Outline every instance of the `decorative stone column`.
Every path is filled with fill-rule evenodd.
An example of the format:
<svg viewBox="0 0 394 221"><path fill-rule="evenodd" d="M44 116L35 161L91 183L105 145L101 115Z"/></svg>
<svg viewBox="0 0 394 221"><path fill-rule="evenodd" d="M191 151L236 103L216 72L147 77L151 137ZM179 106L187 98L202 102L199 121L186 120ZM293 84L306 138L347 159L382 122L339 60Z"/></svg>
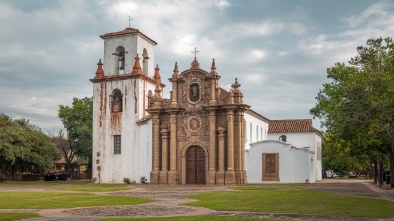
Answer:
<svg viewBox="0 0 394 221"><path fill-rule="evenodd" d="M176 163L177 155L176 132L176 113L172 112L171 114L170 112L170 170L168 173L168 184L178 184L178 173L176 169L177 168Z"/></svg>
<svg viewBox="0 0 394 221"><path fill-rule="evenodd" d="M244 110L243 110L241 111L240 111L241 135L241 170L243 182L242 184L247 184L247 180L245 168L245 161L244 163L245 157L245 135L244 114Z"/></svg>
<svg viewBox="0 0 394 221"><path fill-rule="evenodd" d="M162 168L159 174L159 183L162 184L167 184L168 168L168 136L169 132L167 127L164 127L162 130L162 138L161 136L162 142L162 158L161 163L162 161Z"/></svg>
<svg viewBox="0 0 394 221"><path fill-rule="evenodd" d="M159 155L160 157L159 151L159 147L160 143L159 139L160 135L160 124L159 113L153 113L152 120L153 127L152 128L152 135L153 139L152 148L152 170L150 174L150 183L153 184L159 184L159 161L160 163Z"/></svg>
<svg viewBox="0 0 394 221"><path fill-rule="evenodd" d="M215 105L216 103L216 98L218 79L220 79L220 77L217 73L216 70L215 59L213 59L211 68L210 77L211 78L210 97L209 105Z"/></svg>
<svg viewBox="0 0 394 221"><path fill-rule="evenodd" d="M168 79L172 82L171 102L171 107L177 107L178 105L177 101L178 85L178 71L179 73L177 63L176 61L173 73L172 78Z"/></svg>
<svg viewBox="0 0 394 221"><path fill-rule="evenodd" d="M227 127L227 155L227 169L225 175L225 184L228 185L234 185L235 183L234 159L234 110L230 108L227 112L227 122L228 120Z"/></svg>
<svg viewBox="0 0 394 221"><path fill-rule="evenodd" d="M215 185L216 181L216 131L216 117L215 115L216 109L210 109L209 112L209 134L210 139L209 144L209 170L207 175L206 184L211 185Z"/></svg>
<svg viewBox="0 0 394 221"><path fill-rule="evenodd" d="M218 159L219 157L218 163L219 165L218 170L216 174L216 185L225 185L225 151L224 147L225 143L225 129L221 127L220 127L217 129L218 133L218 140L219 150Z"/></svg>
<svg viewBox="0 0 394 221"><path fill-rule="evenodd" d="M238 111L237 110L234 114L234 159L234 163L236 179L236 183L237 185L242 184L242 180L241 165L242 162L241 157L241 133L240 116L240 112Z"/></svg>

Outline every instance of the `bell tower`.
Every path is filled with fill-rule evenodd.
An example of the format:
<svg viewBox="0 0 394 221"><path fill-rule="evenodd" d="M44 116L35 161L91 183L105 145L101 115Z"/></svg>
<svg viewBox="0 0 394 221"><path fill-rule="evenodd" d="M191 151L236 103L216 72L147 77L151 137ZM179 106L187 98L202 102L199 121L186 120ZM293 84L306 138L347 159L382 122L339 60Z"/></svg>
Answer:
<svg viewBox="0 0 394 221"><path fill-rule="evenodd" d="M154 93L156 87L164 88L161 79L158 66L154 68L154 47L157 43L137 29L129 27L121 31L108 33L100 36L104 41L104 61L99 60L97 70L94 78L90 80L93 84L93 165L92 182L97 183L123 183L123 179L127 178L131 181L139 182L140 177L145 176L148 180L151 169L150 164L152 159L151 152L151 133L145 132L151 130L150 121L143 121L149 117L146 110L148 103L148 96Z"/></svg>

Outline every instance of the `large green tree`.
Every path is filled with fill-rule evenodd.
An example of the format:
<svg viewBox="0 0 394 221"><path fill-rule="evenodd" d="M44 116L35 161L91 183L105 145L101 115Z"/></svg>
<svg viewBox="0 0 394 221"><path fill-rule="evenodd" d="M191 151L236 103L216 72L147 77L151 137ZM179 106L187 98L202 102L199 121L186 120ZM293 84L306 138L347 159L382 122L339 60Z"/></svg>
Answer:
<svg viewBox="0 0 394 221"><path fill-rule="evenodd" d="M358 55L350 59L348 66L342 63L337 63L334 67L327 69L327 76L332 82L323 85L323 89L316 95L317 103L315 107L310 110L311 114L322 119L322 126L327 127L327 133L334 135L339 143L343 140L350 145L349 153L358 157L368 156L373 163L380 166L380 171L384 168L383 164L387 159L390 154L393 160L394 134L394 111L394 45L391 38L367 39L366 46L357 47ZM391 169L393 175L394 169L391 163ZM383 182L380 176L380 182Z"/></svg>
<svg viewBox="0 0 394 221"><path fill-rule="evenodd" d="M59 153L56 147L49 137L41 131L41 129L29 123L29 121L25 119L21 119L13 120L8 116L2 113L0 115L0 159L1 171L10 171L13 178L15 171L31 172L38 173L47 170L53 166L53 161L61 159Z"/></svg>
<svg viewBox="0 0 394 221"><path fill-rule="evenodd" d="M92 138L93 110L93 106L92 99L86 97L81 99L73 98L72 107L61 105L59 105L59 110L58 115L67 131L67 139L68 145L66 149L70 152L67 153L67 158L69 161L72 160L74 155L81 157L87 158L89 161L89 169L91 168L92 148ZM62 146L66 145L62 141L63 137L62 137L57 140ZM70 167L65 169L71 169Z"/></svg>

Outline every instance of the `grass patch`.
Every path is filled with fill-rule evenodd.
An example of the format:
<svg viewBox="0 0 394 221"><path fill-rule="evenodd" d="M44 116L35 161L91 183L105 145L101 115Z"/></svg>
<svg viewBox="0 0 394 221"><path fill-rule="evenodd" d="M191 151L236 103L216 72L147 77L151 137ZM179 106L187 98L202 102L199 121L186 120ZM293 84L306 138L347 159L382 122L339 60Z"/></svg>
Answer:
<svg viewBox="0 0 394 221"><path fill-rule="evenodd" d="M270 184L268 185L251 185L235 187L232 189L239 190L266 190L283 189L302 189L308 186L306 185L308 184Z"/></svg>
<svg viewBox="0 0 394 221"><path fill-rule="evenodd" d="M124 184L97 184L85 183L87 184L77 185L73 185L62 187L56 188L56 190L71 191L94 192L113 192L125 190L129 190L134 187L130 186L132 185Z"/></svg>
<svg viewBox="0 0 394 221"><path fill-rule="evenodd" d="M236 187L237 191L228 191L205 193L197 195L189 196L189 198L199 200L199 201L185 204L189 206L196 206L209 208L214 210L225 211L269 212L274 213L314 214L320 215L337 216L367 217L380 218L393 218L394 202L351 196L322 192L306 190L294 190L290 185L285 188L278 188L268 185L256 186Z"/></svg>
<svg viewBox="0 0 394 221"><path fill-rule="evenodd" d="M15 181L0 183L0 188L7 188L14 187L26 189L31 188L40 187L40 190L43 186L47 190L57 190L70 191L93 192L113 192L117 191L128 190L132 188L132 185L124 184L93 184L88 181L29 181L25 182Z"/></svg>
<svg viewBox="0 0 394 221"><path fill-rule="evenodd" d="M37 217L41 217L41 216L35 213L0 213L1 220L4 221L10 221L24 219Z"/></svg>
<svg viewBox="0 0 394 221"><path fill-rule="evenodd" d="M138 220L161 221L176 221L180 220L185 221L245 221L254 220L275 221L279 221L276 219L256 219L250 218L236 217L216 216L182 216L180 217L171 217L151 218L116 218L102 219L100 220L111 221L126 221L131 220L129 221Z"/></svg>
<svg viewBox="0 0 394 221"><path fill-rule="evenodd" d="M69 193L49 192L0 192L0 209L42 209L67 208L93 206L127 205L134 205L149 202L151 201L132 197L120 196L106 196L90 194Z"/></svg>
<svg viewBox="0 0 394 221"><path fill-rule="evenodd" d="M0 188L11 187L32 187L36 186L39 187L43 186L47 186L51 187L52 186L57 187L61 185L82 185L91 183L88 181L7 181L5 182L0 182Z"/></svg>

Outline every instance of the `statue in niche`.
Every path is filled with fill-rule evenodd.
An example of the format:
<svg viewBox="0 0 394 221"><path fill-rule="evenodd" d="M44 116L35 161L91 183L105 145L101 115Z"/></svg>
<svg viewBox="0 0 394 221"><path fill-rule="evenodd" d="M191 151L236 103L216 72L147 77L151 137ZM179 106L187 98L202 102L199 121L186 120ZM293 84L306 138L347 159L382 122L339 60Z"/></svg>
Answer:
<svg viewBox="0 0 394 221"><path fill-rule="evenodd" d="M189 98L191 102L197 102L199 99L199 85L195 83L190 85Z"/></svg>

